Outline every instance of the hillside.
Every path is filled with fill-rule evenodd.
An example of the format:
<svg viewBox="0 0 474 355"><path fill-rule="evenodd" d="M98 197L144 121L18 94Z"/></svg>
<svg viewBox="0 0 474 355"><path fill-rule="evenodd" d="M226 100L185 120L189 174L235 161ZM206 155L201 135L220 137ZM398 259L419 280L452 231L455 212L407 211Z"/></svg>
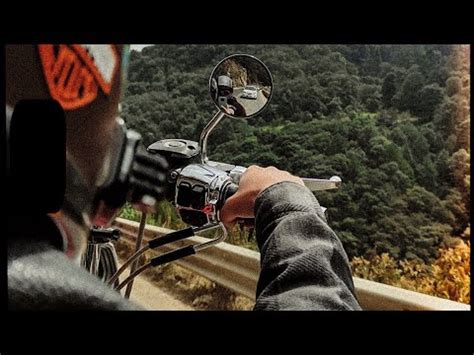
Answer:
<svg viewBox="0 0 474 355"><path fill-rule="evenodd" d="M215 109L208 92L208 79L214 65L227 55L240 52L255 55L270 68L274 81L273 99L266 111L250 121L228 120L211 136L211 159L244 165L254 164L273 165L301 176L328 178L333 175L341 176L344 184L340 190L316 194L322 205L328 207L331 226L341 239L350 256L369 256L386 252L397 259L420 259L427 261L438 257L438 248L454 245L468 226L470 211L470 179L469 54L466 47L441 45L161 45L144 48L141 52L132 51L122 115L130 126L143 134L146 146L159 139L178 137L195 140Z"/></svg>

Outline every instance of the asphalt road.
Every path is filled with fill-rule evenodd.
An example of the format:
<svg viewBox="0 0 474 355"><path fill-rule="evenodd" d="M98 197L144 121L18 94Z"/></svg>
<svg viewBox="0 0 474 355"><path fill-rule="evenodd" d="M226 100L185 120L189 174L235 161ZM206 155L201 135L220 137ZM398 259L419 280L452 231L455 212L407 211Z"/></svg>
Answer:
<svg viewBox="0 0 474 355"><path fill-rule="evenodd" d="M140 305L148 310L193 310L193 308L176 299L171 295L163 291L147 280L143 276L139 276L134 281L130 300Z"/></svg>
<svg viewBox="0 0 474 355"><path fill-rule="evenodd" d="M257 112L263 108L267 102L267 99L263 94L261 90L258 90L257 99L252 99L244 98L240 97L243 91L243 87L238 87L234 88L234 95L239 103L245 108L247 115L251 115Z"/></svg>
<svg viewBox="0 0 474 355"><path fill-rule="evenodd" d="M142 276L135 277L130 298L131 301L143 307L147 310L193 310L193 308L177 299L171 294L161 289L151 282L147 280L145 276ZM127 271L120 279L123 281L128 275ZM122 258L119 258L119 265L122 265L124 261Z"/></svg>

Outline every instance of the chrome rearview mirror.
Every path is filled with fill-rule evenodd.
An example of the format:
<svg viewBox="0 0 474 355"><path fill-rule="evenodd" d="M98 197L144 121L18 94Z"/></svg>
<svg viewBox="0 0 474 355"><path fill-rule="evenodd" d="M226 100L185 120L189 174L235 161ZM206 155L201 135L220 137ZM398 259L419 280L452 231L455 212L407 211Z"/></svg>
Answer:
<svg viewBox="0 0 474 355"><path fill-rule="evenodd" d="M209 88L212 100L220 111L229 117L248 118L256 115L266 108L270 101L272 95L273 85L273 81L270 71L262 61L253 56L245 54L236 54L227 57L217 64L211 74L209 82Z"/></svg>

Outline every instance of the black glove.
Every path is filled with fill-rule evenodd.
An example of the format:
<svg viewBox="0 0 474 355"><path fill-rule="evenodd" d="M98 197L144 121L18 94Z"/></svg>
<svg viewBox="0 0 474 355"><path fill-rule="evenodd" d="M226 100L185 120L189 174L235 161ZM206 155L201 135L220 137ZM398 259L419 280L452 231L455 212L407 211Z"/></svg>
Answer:
<svg viewBox="0 0 474 355"><path fill-rule="evenodd" d="M168 182L167 181L168 163L164 158L158 155L147 152L144 148L140 146L137 151L133 165L132 172L129 183L130 185L130 192L128 200L133 204L141 205L144 201L141 199L146 195L155 199L155 202L165 199Z"/></svg>

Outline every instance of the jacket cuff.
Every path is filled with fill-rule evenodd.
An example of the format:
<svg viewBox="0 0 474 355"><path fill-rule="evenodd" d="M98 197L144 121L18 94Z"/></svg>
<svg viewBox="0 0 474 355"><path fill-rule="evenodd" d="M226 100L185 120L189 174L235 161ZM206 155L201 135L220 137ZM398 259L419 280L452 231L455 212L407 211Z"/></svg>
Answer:
<svg viewBox="0 0 474 355"><path fill-rule="evenodd" d="M286 181L272 185L260 193L255 200L254 213L256 220L256 234L258 246L260 250L266 240L276 226L276 222L285 217L292 214L302 212L316 213L322 219L326 222L324 214L318 201L311 191L306 187L296 183Z"/></svg>

